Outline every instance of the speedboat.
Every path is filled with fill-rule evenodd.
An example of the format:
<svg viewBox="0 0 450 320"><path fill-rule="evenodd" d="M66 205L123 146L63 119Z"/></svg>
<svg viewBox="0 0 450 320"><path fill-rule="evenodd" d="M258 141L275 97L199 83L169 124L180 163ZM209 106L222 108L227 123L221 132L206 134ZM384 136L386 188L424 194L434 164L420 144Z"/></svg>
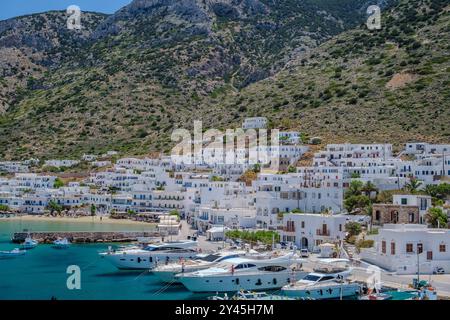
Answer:
<svg viewBox="0 0 450 320"><path fill-rule="evenodd" d="M35 248L38 244L38 241L32 239L30 235L28 235L25 239L23 243L22 244L22 248L27 249L31 249Z"/></svg>
<svg viewBox="0 0 450 320"><path fill-rule="evenodd" d="M346 259L325 259L319 262L322 266L314 268L314 272L311 272L302 279L294 283L288 284L281 289L286 296L298 298L312 298L317 300L330 299L336 299L345 297L356 296L361 292L361 288L358 283L347 281L346 279L351 273L352 269L347 266L342 266L342 264L346 264L350 261Z"/></svg>
<svg viewBox="0 0 450 320"><path fill-rule="evenodd" d="M223 296L217 295L210 297L208 297L208 300L295 300L294 298L278 295L269 294L265 292L260 292L242 291L242 290L237 292L234 296L230 297L229 297L226 292Z"/></svg>
<svg viewBox="0 0 450 320"><path fill-rule="evenodd" d="M172 263L165 265L161 265L154 268L152 272L157 278L163 282L170 283L179 283L179 279L175 277L176 274L196 271L205 269L210 267L213 265L225 260L242 256L249 255L257 254L257 252L253 250L249 251L241 250L231 251L227 250L225 251L220 251L215 253L207 254L199 254L191 260L180 259L180 261Z"/></svg>
<svg viewBox="0 0 450 320"><path fill-rule="evenodd" d="M117 250L110 250L100 253L100 256L106 259L119 269L137 269L150 270L162 264L168 264L171 262L177 261L180 259L191 259L197 255L197 242L190 240L183 240L185 241L165 242L163 243L149 244L141 248L124 248Z"/></svg>
<svg viewBox="0 0 450 320"><path fill-rule="evenodd" d="M26 250L21 250L18 248L16 248L10 251L0 251L0 257L6 258L11 257L20 256L25 254L26 252Z"/></svg>
<svg viewBox="0 0 450 320"><path fill-rule="evenodd" d="M68 248L70 245L71 244L67 238L59 238L53 242L53 246L54 248L61 249Z"/></svg>
<svg viewBox="0 0 450 320"><path fill-rule="evenodd" d="M300 258L294 253L289 253L284 255L245 257L234 258L225 260L209 268L193 272L176 274L176 276L185 287L192 292L236 292L239 290L249 290L260 291L265 290L278 289L289 283L293 279L301 279L308 273L301 271Z"/></svg>

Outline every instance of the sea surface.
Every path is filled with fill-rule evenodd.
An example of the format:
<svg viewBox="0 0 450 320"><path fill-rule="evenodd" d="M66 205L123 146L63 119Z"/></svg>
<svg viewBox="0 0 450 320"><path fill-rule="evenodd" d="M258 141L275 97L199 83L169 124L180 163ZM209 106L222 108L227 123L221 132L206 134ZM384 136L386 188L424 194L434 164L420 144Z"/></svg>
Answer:
<svg viewBox="0 0 450 320"><path fill-rule="evenodd" d="M0 258L0 300L16 299L25 300L31 299L46 300L53 298L64 300L111 300L130 300L175 300L204 299L208 296L193 294L180 285L173 285L168 288L148 272L136 271L120 271L97 254L108 249L109 244L74 244L66 249L55 249L50 245L39 244L36 248L27 251L25 255L12 258ZM150 231L155 226L149 225L125 225L105 223L46 221L24 221L1 218L0 223L0 250L10 250L19 246L10 242L13 233L28 229L28 231ZM69 265L78 265L81 270L81 290L69 290L66 283L69 276L66 272Z"/></svg>

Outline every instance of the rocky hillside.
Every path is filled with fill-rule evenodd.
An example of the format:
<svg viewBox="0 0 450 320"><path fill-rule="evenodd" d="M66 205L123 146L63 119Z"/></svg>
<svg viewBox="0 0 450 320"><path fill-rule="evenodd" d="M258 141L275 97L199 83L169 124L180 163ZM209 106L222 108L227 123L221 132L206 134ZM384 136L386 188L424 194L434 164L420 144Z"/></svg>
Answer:
<svg viewBox="0 0 450 320"><path fill-rule="evenodd" d="M365 26L340 34L364 21L368 1L354 0L282 0L224 0L220 1L182 0L136 0L112 16L91 15L92 24L74 41L68 41L75 46L65 50L47 50L56 53L37 60L44 69L25 84L15 85L8 98L9 107L0 118L0 155L6 158L33 156L63 156L78 155L83 152L101 152L110 148L120 149L124 154L142 154L154 150L170 150L170 134L175 127L190 127L194 119L203 119L204 123L219 128L226 128L239 123L245 116L266 115L274 125L303 130L309 134L346 140L394 140L398 142L413 138L436 140L448 140L448 128L442 126L448 118L448 9L444 1L434 0L405 1L383 15L383 29L369 32ZM0 25L0 45L7 35ZM9 75L0 79L0 83L10 83ZM392 2L379 1L386 6Z"/></svg>
<svg viewBox="0 0 450 320"><path fill-rule="evenodd" d="M0 21L0 113L4 112L15 102L15 98L20 95L21 89L36 89L35 79L44 77L45 72L59 65L86 43L99 23L103 21L106 15L86 12L83 16L83 29L79 32L72 32L66 28L67 17L65 13L59 12L49 12L41 14L31 15Z"/></svg>

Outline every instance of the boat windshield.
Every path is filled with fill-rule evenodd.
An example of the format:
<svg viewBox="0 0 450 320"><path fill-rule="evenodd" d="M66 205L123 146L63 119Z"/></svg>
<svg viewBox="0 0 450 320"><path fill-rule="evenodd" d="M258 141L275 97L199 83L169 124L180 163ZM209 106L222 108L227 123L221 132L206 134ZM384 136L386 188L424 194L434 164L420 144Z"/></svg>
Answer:
<svg viewBox="0 0 450 320"><path fill-rule="evenodd" d="M310 274L306 276L303 279L303 280L316 282L316 281L320 279L320 276L312 275Z"/></svg>
<svg viewBox="0 0 450 320"><path fill-rule="evenodd" d="M212 262L218 259L219 257L220 259L220 255L212 254L206 256L201 258L200 260L206 261L208 262Z"/></svg>

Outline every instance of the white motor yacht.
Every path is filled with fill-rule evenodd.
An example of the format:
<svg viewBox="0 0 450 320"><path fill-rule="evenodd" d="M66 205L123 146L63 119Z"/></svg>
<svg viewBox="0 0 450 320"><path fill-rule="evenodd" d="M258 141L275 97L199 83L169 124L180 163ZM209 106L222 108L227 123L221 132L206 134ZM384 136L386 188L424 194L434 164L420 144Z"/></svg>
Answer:
<svg viewBox="0 0 450 320"><path fill-rule="evenodd" d="M183 241L179 241L149 244L141 248L125 248L117 250L110 250L100 253L100 256L106 259L115 266L120 269L139 269L146 270L155 268L155 267L173 262L183 258L186 259L191 259L197 255L197 241L185 240Z"/></svg>
<svg viewBox="0 0 450 320"><path fill-rule="evenodd" d="M31 249L35 248L38 244L38 242L37 241L32 239L30 235L28 235L25 239L23 243L22 244L22 248L27 249Z"/></svg>
<svg viewBox="0 0 450 320"><path fill-rule="evenodd" d="M243 257L228 259L206 269L188 273L181 273L176 275L180 282L189 290L193 292L236 292L240 290L267 290L280 288L292 281L292 279L301 279L308 273L301 271L301 259L295 253L289 253L279 256L265 256Z"/></svg>
<svg viewBox="0 0 450 320"><path fill-rule="evenodd" d="M175 274L192 272L205 269L225 260L247 255L254 255L258 253L253 250L248 251L244 250L226 250L208 254L199 254L191 260L181 259L177 262L170 263L166 265L161 265L152 269L152 273L159 279L163 282L170 283L179 283L179 279L175 277L177 275Z"/></svg>
<svg viewBox="0 0 450 320"><path fill-rule="evenodd" d="M354 296L358 295L361 290L360 284L347 281L346 278L351 274L352 270L348 265L349 260L345 259L324 259L319 262L320 266L315 268L314 271L305 276L304 278L294 283L288 284L281 289L284 295L297 298L310 298L318 300L329 299L337 299L345 297Z"/></svg>

